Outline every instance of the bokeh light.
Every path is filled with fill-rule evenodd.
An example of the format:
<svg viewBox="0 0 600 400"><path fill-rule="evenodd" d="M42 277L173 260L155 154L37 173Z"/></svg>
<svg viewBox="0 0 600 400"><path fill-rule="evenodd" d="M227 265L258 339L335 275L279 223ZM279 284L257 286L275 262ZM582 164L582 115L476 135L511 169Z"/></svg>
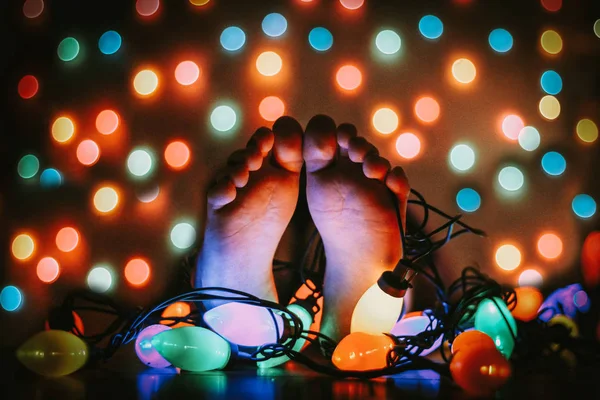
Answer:
<svg viewBox="0 0 600 400"><path fill-rule="evenodd" d="M546 95L540 100L539 105L539 110L541 115L545 118L549 120L554 120L559 116L561 109L560 103L559 103L558 99L550 95Z"/></svg>
<svg viewBox="0 0 600 400"><path fill-rule="evenodd" d="M518 136L518 143L524 150L528 151L532 151L536 150L539 146L541 140L539 132L535 127L529 126L525 126L520 132Z"/></svg>
<svg viewBox="0 0 600 400"><path fill-rule="evenodd" d="M464 58L460 58L453 63L452 68L452 74L456 81L462 84L466 84L471 83L475 79L476 75L476 70L475 66L471 60Z"/></svg>
<svg viewBox="0 0 600 400"><path fill-rule="evenodd" d="M70 252L74 250L77 246L79 242L79 233L75 228L71 227L65 227L60 229L56 236L55 241L57 247L60 251L65 252Z"/></svg>
<svg viewBox="0 0 600 400"><path fill-rule="evenodd" d="M413 159L420 153L421 149L421 141L415 134L410 132L400 134L396 141L396 150L398 154L402 157L406 159Z"/></svg>
<svg viewBox="0 0 600 400"><path fill-rule="evenodd" d="M537 242L537 248L541 256L547 259L555 259L561 255L563 250L563 245L562 241L559 236L553 233L546 233L539 238Z"/></svg>
<svg viewBox="0 0 600 400"><path fill-rule="evenodd" d="M426 96L418 99L415 105L415 114L422 122L429 123L433 122L439 118L440 112L440 108L439 104L435 99L431 97Z"/></svg>
<svg viewBox="0 0 600 400"><path fill-rule="evenodd" d="M222 132L226 132L232 129L236 125L237 117L235 111L230 106L222 105L216 107L212 112L210 118L211 124L216 131Z"/></svg>
<svg viewBox="0 0 600 400"><path fill-rule="evenodd" d="M95 125L98 132L104 135L109 135L116 131L119 125L119 115L115 111L111 110L102 110L98 115L96 119Z"/></svg>
<svg viewBox="0 0 600 400"><path fill-rule="evenodd" d="M165 161L170 168L174 170L181 170L188 166L190 162L191 156L191 152L189 146L184 142L180 140L176 140L171 142L166 146L164 154Z"/></svg>
<svg viewBox="0 0 600 400"><path fill-rule="evenodd" d="M57 52L59 58L63 61L68 62L73 60L78 56L80 49L79 42L75 38L71 37L67 37L61 41L58 47Z"/></svg>
<svg viewBox="0 0 600 400"><path fill-rule="evenodd" d="M146 69L137 73L134 78L133 83L134 88L137 93L142 96L148 96L155 92L158 86L159 82L157 74L153 70Z"/></svg>
<svg viewBox="0 0 600 400"><path fill-rule="evenodd" d="M285 110L285 106L283 102L279 97L273 96L268 96L261 101L259 105L259 112L262 117L263 118L268 121L275 121L284 114Z"/></svg>
<svg viewBox="0 0 600 400"><path fill-rule="evenodd" d="M236 26L232 26L223 30L220 36L220 42L222 46L225 50L232 51L236 51L240 49L244 46L246 40L246 36L243 30Z"/></svg>
<svg viewBox="0 0 600 400"><path fill-rule="evenodd" d="M548 174L554 176L558 176L564 173L566 169L566 161L564 157L559 153L554 151L550 151L545 154L542 158L541 162L543 170Z"/></svg>
<svg viewBox="0 0 600 400"><path fill-rule="evenodd" d="M22 304L23 297L21 292L16 286L10 285L4 287L0 293L0 304L2 308L6 311L11 312L18 310Z"/></svg>
<svg viewBox="0 0 600 400"><path fill-rule="evenodd" d="M576 132L579 138L583 141L587 143L591 143L597 140L598 136L598 128L596 124L592 120L588 119L581 119L576 126Z"/></svg>
<svg viewBox="0 0 600 400"><path fill-rule="evenodd" d="M127 159L127 167L130 173L136 177L145 177L152 171L154 158L150 150L146 148L135 148L129 155Z"/></svg>
<svg viewBox="0 0 600 400"><path fill-rule="evenodd" d="M524 127L525 125L522 119L518 115L510 114L505 117L502 122L502 131L504 135L508 138L512 140L517 140L520 132Z"/></svg>
<svg viewBox="0 0 600 400"><path fill-rule="evenodd" d="M273 76L277 74L281 71L282 67L282 60L280 56L276 53L272 51L267 51L262 53L257 57L256 64L257 69L259 73L265 76Z"/></svg>
<svg viewBox="0 0 600 400"><path fill-rule="evenodd" d="M58 187L62 184L63 180L61 173L57 170L53 168L46 168L40 175L40 186L44 188L53 188Z"/></svg>
<svg viewBox="0 0 600 400"><path fill-rule="evenodd" d="M124 274L127 281L130 285L138 287L146 284L149 279L150 275L150 267L147 261L143 259L139 258L132 258L126 265L124 270Z"/></svg>
<svg viewBox="0 0 600 400"><path fill-rule="evenodd" d="M507 271L511 271L518 268L521 262L521 253L519 249L515 246L511 244L505 244L498 247L495 254L495 260L498 266L502 269Z"/></svg>
<svg viewBox="0 0 600 400"><path fill-rule="evenodd" d="M29 179L33 177L38 173L40 165L39 160L35 155L29 154L22 157L19 161L17 167L17 171L20 177L25 179Z"/></svg>
<svg viewBox="0 0 600 400"><path fill-rule="evenodd" d="M308 37L309 43L313 49L323 52L328 50L332 47L333 43L333 36L330 31L323 27L316 27L311 30Z"/></svg>
<svg viewBox="0 0 600 400"><path fill-rule="evenodd" d="M362 81L362 73L356 66L352 65L345 65L338 69L336 76L336 80L338 84L342 89L350 91L355 89L359 87Z"/></svg>
<svg viewBox="0 0 600 400"><path fill-rule="evenodd" d="M595 200L591 196L587 194L577 194L572 201L572 209L575 214L581 218L588 218L592 217L595 213L597 208Z"/></svg>
<svg viewBox="0 0 600 400"><path fill-rule="evenodd" d="M151 16L157 12L160 6L160 0L136 0L136 10L139 15L146 17Z"/></svg>
<svg viewBox="0 0 600 400"><path fill-rule="evenodd" d="M540 83L542 88L547 94L551 95L555 95L561 92L563 85L562 79L560 75L555 71L551 70L546 70L542 75L540 79Z"/></svg>
<svg viewBox="0 0 600 400"><path fill-rule="evenodd" d="M76 155L79 162L83 165L87 166L91 166L95 164L99 159L100 155L100 151L99 147L95 141L87 139L81 142L78 146L76 151Z"/></svg>
<svg viewBox="0 0 600 400"><path fill-rule="evenodd" d="M543 278L541 274L537 270L533 269L527 269L522 272L519 276L518 281L519 286L531 287L535 287L540 288L543 284Z"/></svg>
<svg viewBox="0 0 600 400"><path fill-rule="evenodd" d="M170 233L170 238L172 243L176 248L181 249L188 249L195 243L196 239L196 231L193 225L187 222L183 222L175 225L172 229Z"/></svg>
<svg viewBox="0 0 600 400"><path fill-rule="evenodd" d="M113 30L110 30L102 34L98 42L98 45L100 52L106 55L111 55L117 52L121 47L122 43L122 39L119 33Z"/></svg>
<svg viewBox="0 0 600 400"><path fill-rule="evenodd" d="M443 33L443 24L441 20L437 16L431 15L426 15L420 19L418 26L420 32L425 38L430 39L436 39L440 37Z"/></svg>
<svg viewBox="0 0 600 400"><path fill-rule="evenodd" d="M580 312L585 313L589 311L591 304L589 297L585 291L583 290L579 290L574 294L573 299L574 304Z"/></svg>
<svg viewBox="0 0 600 400"><path fill-rule="evenodd" d="M140 202L145 203L150 203L158 198L158 197L160 193L160 188L157 184L151 187L152 188L142 190L137 193L137 197Z"/></svg>
<svg viewBox="0 0 600 400"><path fill-rule="evenodd" d="M456 170L461 171L466 171L473 167L475 160L475 153L473 149L468 145L464 144L458 144L451 149L450 156L450 160L451 164Z"/></svg>
<svg viewBox="0 0 600 400"><path fill-rule="evenodd" d="M559 11L562 6L562 0L541 0L541 4L547 11L554 12Z"/></svg>
<svg viewBox="0 0 600 400"><path fill-rule="evenodd" d="M25 17L31 19L36 18L41 15L44 9L44 0L25 0L23 7L23 13Z"/></svg>
<svg viewBox="0 0 600 400"><path fill-rule="evenodd" d="M200 69L197 64L190 60L179 63L175 70L175 77L178 83L184 86L187 86L191 85L197 81L201 73Z"/></svg>
<svg viewBox="0 0 600 400"><path fill-rule="evenodd" d="M600 37L600 19L596 20L593 26L593 30L595 34L599 39Z"/></svg>
<svg viewBox="0 0 600 400"><path fill-rule="evenodd" d="M378 108L373 115L372 120L373 125L376 130L381 133L386 135L392 133L398 128L399 124L399 118L396 112L389 108Z"/></svg>
<svg viewBox="0 0 600 400"><path fill-rule="evenodd" d="M96 191L93 197L93 202L95 209L99 212L104 214L112 212L117 206L119 202L119 195L116 189L110 186L103 186Z"/></svg>
<svg viewBox="0 0 600 400"><path fill-rule="evenodd" d="M271 13L266 15L262 22L262 29L265 34L270 37L278 37L284 34L287 29L287 22L286 18L282 15L278 13Z"/></svg>
<svg viewBox="0 0 600 400"><path fill-rule="evenodd" d="M516 167L512 166L508 166L501 169L498 175L498 181L501 187L508 191L516 191L520 189L524 184L524 176L520 169Z"/></svg>
<svg viewBox="0 0 600 400"><path fill-rule="evenodd" d="M481 204L481 198L478 192L471 188L463 188L458 192L456 196L456 200L458 207L464 211L469 212L475 212L480 208Z"/></svg>
<svg viewBox="0 0 600 400"><path fill-rule="evenodd" d="M60 268L59 264L55 258L49 257L44 257L38 262L36 270L37 275L40 280L45 283L52 283L58 279L60 272Z"/></svg>
<svg viewBox="0 0 600 400"><path fill-rule="evenodd" d="M20 97L24 99L29 99L33 97L37 94L39 88L39 84L37 78L32 75L26 75L19 81L18 86L18 92Z"/></svg>
<svg viewBox="0 0 600 400"><path fill-rule="evenodd" d="M190 4L194 5L195 6L199 6L197 7L203 6L209 3L211 1L209 0L189 0Z"/></svg>
<svg viewBox="0 0 600 400"><path fill-rule="evenodd" d="M87 284L90 289L91 290L98 293L104 293L111 289L113 281L111 270L107 266L103 265L99 265L92 268L89 272L87 276Z"/></svg>
<svg viewBox="0 0 600 400"><path fill-rule="evenodd" d="M51 130L51 134L55 141L62 144L67 142L74 136L75 132L75 126L73 121L70 118L62 116L64 117L59 117L53 122Z"/></svg>
<svg viewBox="0 0 600 400"><path fill-rule="evenodd" d="M563 46L563 42L561 37L557 31L551 30L547 30L541 35L540 42L543 49L548 53L553 55L557 54L561 52Z"/></svg>
<svg viewBox="0 0 600 400"><path fill-rule="evenodd" d="M399 35L395 31L391 30L383 30L377 34L375 41L376 46L378 50L384 54L390 55L396 53L400 50L401 46L401 39Z"/></svg>
<svg viewBox="0 0 600 400"><path fill-rule="evenodd" d="M513 46L513 37L506 29L498 28L491 31L488 38L489 43L491 48L495 51L500 53L504 53L509 51Z"/></svg>
<svg viewBox="0 0 600 400"><path fill-rule="evenodd" d="M346 8L350 10L354 10L359 8L363 5L365 0L339 0L342 5Z"/></svg>
<svg viewBox="0 0 600 400"><path fill-rule="evenodd" d="M11 246L11 250L13 257L19 260L23 261L29 259L33 254L35 250L35 244L34 239L30 235L25 233L21 233L16 236L13 240Z"/></svg>

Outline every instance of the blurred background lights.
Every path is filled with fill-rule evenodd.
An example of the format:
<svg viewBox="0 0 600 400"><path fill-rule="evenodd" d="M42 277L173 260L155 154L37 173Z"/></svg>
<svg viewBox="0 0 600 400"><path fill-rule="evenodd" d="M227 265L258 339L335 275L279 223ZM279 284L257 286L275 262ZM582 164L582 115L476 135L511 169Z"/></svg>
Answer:
<svg viewBox="0 0 600 400"><path fill-rule="evenodd" d="M12 242L11 249L13 256L17 259L22 261L26 260L32 256L34 252L35 248L35 243L32 237L28 234L23 233L18 235L14 238Z"/></svg>
<svg viewBox="0 0 600 400"><path fill-rule="evenodd" d="M538 131L535 127L529 126L525 126L520 132L518 136L518 143L524 150L529 151L534 151L539 147L540 143L540 135Z"/></svg>
<svg viewBox="0 0 600 400"><path fill-rule="evenodd" d="M259 105L259 112L262 118L268 121L275 121L284 114L285 110L285 106L282 100L275 96L268 96L261 101Z"/></svg>
<svg viewBox="0 0 600 400"><path fill-rule="evenodd" d="M144 260L140 258L132 258L126 265L124 270L124 274L127 281L129 283L133 286L142 286L147 283L150 276L150 267L148 263Z"/></svg>
<svg viewBox="0 0 600 400"><path fill-rule="evenodd" d="M75 38L71 37L67 37L61 41L58 47L57 52L59 59L66 62L74 60L78 55L80 50L80 46L78 42Z"/></svg>
<svg viewBox="0 0 600 400"><path fill-rule="evenodd" d="M359 87L362 81L362 74L360 70L356 67L352 65L345 65L338 69L336 76L336 80L339 86L343 89L350 91L355 89Z"/></svg>
<svg viewBox="0 0 600 400"><path fill-rule="evenodd" d="M25 17L31 19L36 18L41 15L44 9L44 0L25 0L23 7L23 13Z"/></svg>
<svg viewBox="0 0 600 400"><path fill-rule="evenodd" d="M566 169L566 161L564 157L559 153L554 151L550 151L545 154L542 158L541 162L543 170L548 174L554 176L558 176L562 174Z"/></svg>
<svg viewBox="0 0 600 400"><path fill-rule="evenodd" d="M143 177L149 174L152 169L153 165L153 158L151 154L148 149L142 148L138 148L131 152L127 159L127 168L131 174L137 177Z"/></svg>
<svg viewBox="0 0 600 400"><path fill-rule="evenodd" d="M562 50L563 44L561 36L557 32L553 30L547 30L541 35L540 42L543 49L548 53L553 55L558 54Z"/></svg>
<svg viewBox="0 0 600 400"><path fill-rule="evenodd" d="M137 197L140 202L145 203L150 203L156 199L159 195L160 193L160 189L158 185L155 185L150 188L138 192Z"/></svg>
<svg viewBox="0 0 600 400"><path fill-rule="evenodd" d="M593 216L596 211L596 203L594 199L590 195L584 194L577 194L572 201L572 209L574 213L578 216L582 218L589 218Z"/></svg>
<svg viewBox="0 0 600 400"><path fill-rule="evenodd" d="M542 116L549 120L553 120L559 116L561 108L559 101L555 97L550 95L546 95L540 100L539 105L539 110Z"/></svg>
<svg viewBox="0 0 600 400"><path fill-rule="evenodd" d="M104 135L108 135L116 131L119 125L119 116L115 111L111 110L102 110L98 115L96 119L95 125L98 132Z"/></svg>
<svg viewBox="0 0 600 400"><path fill-rule="evenodd" d="M420 139L413 133L408 132L400 134L396 141L396 150L400 156L406 159L411 159L416 157L420 152L421 148L421 144Z"/></svg>
<svg viewBox="0 0 600 400"><path fill-rule="evenodd" d="M211 124L215 130L221 132L225 132L231 130L235 126L237 117L235 112L230 106L222 105L215 108L212 112L210 118Z"/></svg>
<svg viewBox="0 0 600 400"><path fill-rule="evenodd" d="M318 51L327 51L332 47L333 43L333 37L330 31L323 27L317 27L312 29L309 33L308 41L311 47Z"/></svg>
<svg viewBox="0 0 600 400"><path fill-rule="evenodd" d="M577 124L576 128L576 132L579 138L583 141L587 143L591 143L598 139L598 128L596 124L592 120L588 119L581 119Z"/></svg>
<svg viewBox="0 0 600 400"><path fill-rule="evenodd" d="M59 264L55 258L49 257L44 257L38 262L36 270L37 275L40 280L45 283L52 283L58 279L60 272L60 268Z"/></svg>
<svg viewBox="0 0 600 400"><path fill-rule="evenodd" d="M542 6L548 11L553 12L559 11L562 6L562 0L541 0L541 1Z"/></svg>
<svg viewBox="0 0 600 400"><path fill-rule="evenodd" d="M98 45L99 49L102 53L106 55L110 55L116 53L120 48L122 44L122 39L119 33L113 30L109 30L101 35L100 40L99 38Z"/></svg>
<svg viewBox="0 0 600 400"><path fill-rule="evenodd" d="M63 180L61 173L57 170L53 168L46 168L40 175L40 186L44 188L53 188L58 187L62 184Z"/></svg>
<svg viewBox="0 0 600 400"><path fill-rule="evenodd" d="M497 248L495 255L495 259L498 266L502 269L507 271L511 271L519 267L521 260L521 253L517 247L511 244L504 244Z"/></svg>
<svg viewBox="0 0 600 400"><path fill-rule="evenodd" d="M267 76L273 76L280 72L282 68L282 60L280 56L276 53L272 51L267 51L262 53L257 57L256 64L257 69L262 75Z"/></svg>
<svg viewBox="0 0 600 400"><path fill-rule="evenodd" d="M79 235L78 231L74 228L70 227L64 227L57 233L55 241L57 247L60 251L65 252L70 252L74 250L77 246L79 242Z"/></svg>
<svg viewBox="0 0 600 400"><path fill-rule="evenodd" d="M518 281L519 286L531 287L535 287L540 288L543 283L543 278L541 274L537 270L533 269L527 269L522 272L519 276Z"/></svg>
<svg viewBox="0 0 600 400"><path fill-rule="evenodd" d="M59 117L53 122L51 130L52 136L57 143L65 143L69 141L73 136L75 132L75 127L73 122L70 118L66 117Z"/></svg>
<svg viewBox="0 0 600 400"><path fill-rule="evenodd" d="M391 133L395 131L399 125L399 118L397 114L392 109L388 108L380 108L373 114L372 121L374 128L379 132L386 135Z"/></svg>
<svg viewBox="0 0 600 400"><path fill-rule="evenodd" d="M182 170L189 164L191 155L190 149L186 143L180 140L176 140L171 142L166 146L164 154L165 161L170 168L174 170Z"/></svg>
<svg viewBox="0 0 600 400"><path fill-rule="evenodd" d="M23 297L21 292L16 286L10 285L4 287L0 293L0 304L2 308L6 311L11 312L18 310L22 303Z"/></svg>
<svg viewBox="0 0 600 400"><path fill-rule="evenodd" d="M136 0L136 10L139 15L146 17L150 16L157 12L160 6L160 0Z"/></svg>
<svg viewBox="0 0 600 400"><path fill-rule="evenodd" d="M383 30L377 34L375 42L378 50L385 54L389 55L397 53L401 47L401 38L397 33L392 30Z"/></svg>
<svg viewBox="0 0 600 400"><path fill-rule="evenodd" d="M471 60L464 58L462 58L455 61L452 66L452 74L456 81L463 84L467 84L471 82L475 79L476 75L476 70L475 66Z"/></svg>
<svg viewBox="0 0 600 400"><path fill-rule="evenodd" d="M108 267L104 265L99 265L92 268L89 272L87 276L87 284L90 289L91 290L98 293L102 293L107 292L111 288L113 279L112 278L112 274Z"/></svg>
<svg viewBox="0 0 600 400"><path fill-rule="evenodd" d="M19 161L17 167L17 171L20 177L25 179L29 179L33 177L38 173L40 165L38 158L35 155L29 154L22 157Z"/></svg>
<svg viewBox="0 0 600 400"><path fill-rule="evenodd" d="M363 5L365 0L339 0L342 5L346 8L350 10L354 10L359 8Z"/></svg>
<svg viewBox="0 0 600 400"><path fill-rule="evenodd" d="M519 116L512 114L505 116L502 122L502 131L506 137L512 140L517 140L520 132L525 126L523 120Z"/></svg>
<svg viewBox="0 0 600 400"><path fill-rule="evenodd" d="M135 91L139 94L143 96L147 96L153 93L157 88L159 83L157 74L153 70L146 69L138 72L134 78L133 84Z"/></svg>
<svg viewBox="0 0 600 400"><path fill-rule="evenodd" d="M561 92L563 85L562 79L560 75L556 72L552 70L546 70L542 75L540 79L540 83L542 88L547 94L551 95L555 95Z"/></svg>
<svg viewBox="0 0 600 400"><path fill-rule="evenodd" d="M203 6L209 3L211 1L209 0L189 0L190 3L195 6Z"/></svg>
<svg viewBox="0 0 600 400"><path fill-rule="evenodd" d="M93 202L95 209L101 213L109 213L114 210L117 206L119 201L119 196L117 191L112 187L108 186L104 186L96 191L93 197Z"/></svg>
<svg viewBox="0 0 600 400"><path fill-rule="evenodd" d="M591 304L589 297L585 291L583 290L579 290L574 294L573 299L574 304L580 312L581 312L585 313L589 311Z"/></svg>
<svg viewBox="0 0 600 400"><path fill-rule="evenodd" d="M425 38L430 39L436 39L440 37L443 32L443 24L441 20L437 16L431 15L426 15L420 19L419 24L419 31Z"/></svg>
<svg viewBox="0 0 600 400"><path fill-rule="evenodd" d="M220 42L222 46L225 50L231 51L235 51L241 49L245 43L246 39L246 35L242 29L236 26L232 26L223 30L220 36Z"/></svg>
<svg viewBox="0 0 600 400"><path fill-rule="evenodd" d="M278 13L270 13L263 19L262 24L262 29L264 33L268 36L273 37L278 37L284 34L287 29L287 21L284 16Z"/></svg>
<svg viewBox="0 0 600 400"><path fill-rule="evenodd" d="M37 78L32 75L26 75L19 81L18 86L18 92L20 97L24 99L29 99L33 97L37 94L39 88L39 84Z"/></svg>
<svg viewBox="0 0 600 400"><path fill-rule="evenodd" d="M171 231L170 236L171 241L176 248L181 249L187 249L191 247L195 242L196 238L196 230L191 224L187 223L178 223L173 227Z"/></svg>
<svg viewBox="0 0 600 400"><path fill-rule="evenodd" d="M593 30L595 34L599 39L600 37L600 19L596 20L593 26Z"/></svg>
<svg viewBox="0 0 600 400"><path fill-rule="evenodd" d="M465 144L458 144L451 149L450 156L450 162L454 168L460 171L466 171L473 167L475 160L475 153L473 149L469 146Z"/></svg>
<svg viewBox="0 0 600 400"><path fill-rule="evenodd" d="M91 166L95 164L98 160L100 156L100 150L97 144L92 140L86 139L81 142L78 146L76 151L76 155L79 162L83 165L87 166Z"/></svg>
<svg viewBox="0 0 600 400"><path fill-rule="evenodd" d="M498 181L502 188L509 191L517 191L523 186L524 182L524 176L520 169L513 166L509 166L501 169L498 175Z"/></svg>
<svg viewBox="0 0 600 400"><path fill-rule="evenodd" d="M489 43L491 48L495 51L500 53L504 53L509 51L513 46L513 37L506 29L498 28L491 31L488 38Z"/></svg>
<svg viewBox="0 0 600 400"><path fill-rule="evenodd" d="M456 200L458 207L464 211L469 212L475 212L480 208L481 204L481 198L478 192L473 189L469 188L463 188L458 192L456 196Z"/></svg>
<svg viewBox="0 0 600 400"><path fill-rule="evenodd" d="M179 63L175 70L175 77L178 83L184 86L188 86L191 85L197 81L199 77L201 72L197 64L190 60Z"/></svg>
<svg viewBox="0 0 600 400"><path fill-rule="evenodd" d="M563 244L561 239L555 234L551 233L548 233L541 236L538 240L537 244L537 248L541 256L547 259L554 259L560 256L562 252L563 248Z"/></svg>
<svg viewBox="0 0 600 400"><path fill-rule="evenodd" d="M438 102L434 98L425 96L418 99L415 105L415 113L418 118L423 122L428 123L434 122L439 117L440 111L440 107Z"/></svg>

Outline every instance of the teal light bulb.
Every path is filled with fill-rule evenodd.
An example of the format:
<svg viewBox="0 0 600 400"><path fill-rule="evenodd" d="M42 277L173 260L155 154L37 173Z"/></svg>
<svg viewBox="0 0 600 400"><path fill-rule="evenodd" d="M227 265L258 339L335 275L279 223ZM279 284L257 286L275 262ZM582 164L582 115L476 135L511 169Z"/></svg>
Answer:
<svg viewBox="0 0 600 400"><path fill-rule="evenodd" d="M303 307L297 304L291 304L287 306L287 309L298 317L302 321L303 329L308 330L313 321L313 318L310 312ZM263 369L270 368L277 366L289 361L289 357L282 355L283 356L276 357L263 361L257 363L258 367ZM306 340L304 339L298 339L292 348L294 351L299 352L305 344Z"/></svg>
<svg viewBox="0 0 600 400"><path fill-rule="evenodd" d="M498 350L508 359L511 355L515 345L514 338L517 334L517 327L514 319L503 300L497 297L483 300L479 305L475 314L475 329L484 333L492 338Z"/></svg>
<svg viewBox="0 0 600 400"><path fill-rule="evenodd" d="M174 366L186 371L199 372L225 368L231 356L231 347L227 341L215 333L207 329L194 326L167 330L156 335L152 338L151 345L168 361Z"/></svg>

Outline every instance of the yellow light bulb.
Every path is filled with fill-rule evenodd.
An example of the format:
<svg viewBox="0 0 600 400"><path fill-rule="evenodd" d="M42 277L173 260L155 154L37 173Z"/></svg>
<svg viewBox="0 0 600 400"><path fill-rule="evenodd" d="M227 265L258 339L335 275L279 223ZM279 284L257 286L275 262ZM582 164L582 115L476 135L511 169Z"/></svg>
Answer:
<svg viewBox="0 0 600 400"><path fill-rule="evenodd" d="M399 318L403 305L403 297L394 297L386 293L375 283L364 293L357 303L352 314L351 325L351 332L361 332L373 334L378 334L390 332Z"/></svg>

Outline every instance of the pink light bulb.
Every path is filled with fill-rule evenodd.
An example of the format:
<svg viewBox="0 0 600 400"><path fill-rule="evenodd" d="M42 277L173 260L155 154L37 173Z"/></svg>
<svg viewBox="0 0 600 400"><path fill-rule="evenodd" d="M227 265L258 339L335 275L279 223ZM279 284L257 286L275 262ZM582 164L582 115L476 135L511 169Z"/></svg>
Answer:
<svg viewBox="0 0 600 400"><path fill-rule="evenodd" d="M413 312L398 321L390 332L392 335L399 336L414 336L426 330L430 323L430 318L422 313L419 315L414 315ZM420 354L420 356L425 356L433 352L441 345L443 337L440 335L431 348L423 350ZM432 324L432 329L437 328L437 321L434 320ZM410 353L414 354L417 349L413 349Z"/></svg>
<svg viewBox="0 0 600 400"><path fill-rule="evenodd" d="M159 333L171 329L169 326L157 324L153 324L143 329L139 334L135 342L135 352L142 363L153 368L165 368L171 365L168 361L163 358L151 344L152 338Z"/></svg>

